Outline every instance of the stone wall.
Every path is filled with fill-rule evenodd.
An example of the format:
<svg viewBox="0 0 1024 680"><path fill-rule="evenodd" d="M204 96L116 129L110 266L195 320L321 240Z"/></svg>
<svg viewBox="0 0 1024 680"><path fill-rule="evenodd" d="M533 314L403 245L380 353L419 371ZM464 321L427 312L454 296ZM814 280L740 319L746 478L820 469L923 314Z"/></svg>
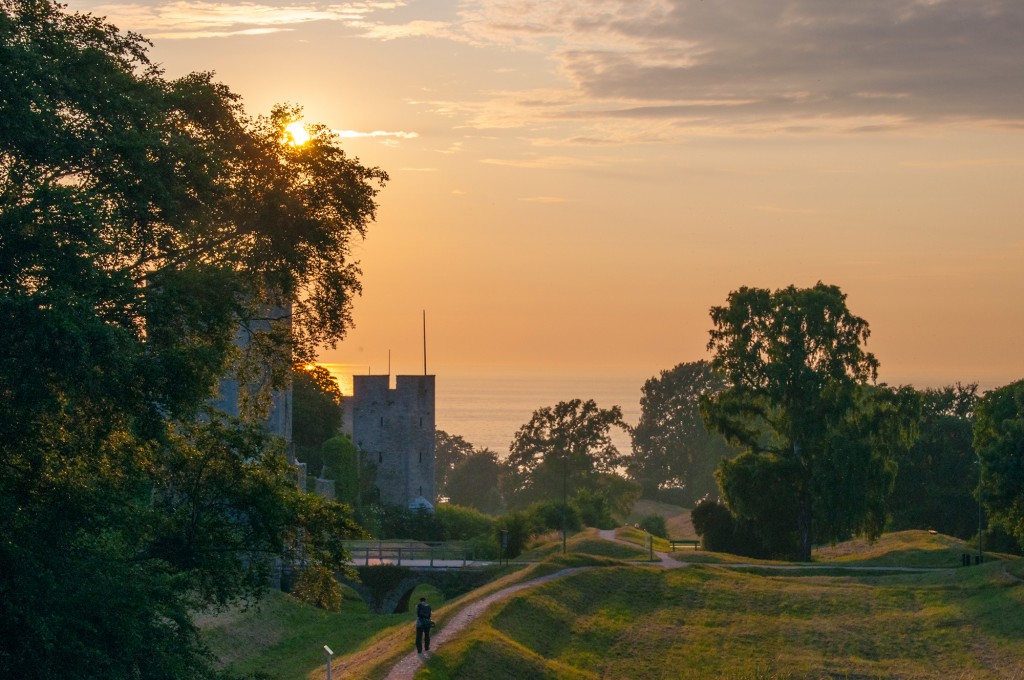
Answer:
<svg viewBox="0 0 1024 680"><path fill-rule="evenodd" d="M354 442L369 462L377 466L377 483L383 503L406 506L420 496L433 505L435 500L434 463L435 411L435 376L397 376L395 389L390 389L390 376L353 376L353 395L345 400L346 427Z"/></svg>

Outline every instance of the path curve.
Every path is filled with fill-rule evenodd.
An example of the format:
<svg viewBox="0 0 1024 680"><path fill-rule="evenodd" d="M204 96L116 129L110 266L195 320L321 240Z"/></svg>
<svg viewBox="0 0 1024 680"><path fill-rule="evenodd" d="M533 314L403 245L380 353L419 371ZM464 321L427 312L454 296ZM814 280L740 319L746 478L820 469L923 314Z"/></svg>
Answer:
<svg viewBox="0 0 1024 680"><path fill-rule="evenodd" d="M443 626L439 626L431 636L431 642L435 648L464 630L475 619L493 604L508 598L520 591L556 579L565 577L595 567L577 567L566 569L541 577L506 587L466 606L445 621ZM412 680L423 661L415 651L411 651L397 662L385 678L385 680ZM410 622L410 634L412 631L412 622Z"/></svg>

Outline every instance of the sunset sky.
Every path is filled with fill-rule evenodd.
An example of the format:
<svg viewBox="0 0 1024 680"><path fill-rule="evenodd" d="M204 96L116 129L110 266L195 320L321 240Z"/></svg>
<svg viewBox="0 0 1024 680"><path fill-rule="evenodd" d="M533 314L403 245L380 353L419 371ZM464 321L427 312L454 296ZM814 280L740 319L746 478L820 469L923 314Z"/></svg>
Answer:
<svg viewBox="0 0 1024 680"><path fill-rule="evenodd" d="M882 381L925 387L977 380L986 389L1024 377L1024 4L1019 0L396 0L322 4L177 2L74 2L70 9L91 11L153 40L152 58L172 77L207 69L242 96L249 114L266 113L275 102L301 103L309 120L339 131L349 153L390 173L376 222L354 254L362 261L364 294L355 304L356 329L322 361L377 372L405 373L422 372L422 309L427 313L429 371L441 374L609 374L647 377L683 361L705 358L710 309L739 286L838 284L853 312L869 320Z"/></svg>

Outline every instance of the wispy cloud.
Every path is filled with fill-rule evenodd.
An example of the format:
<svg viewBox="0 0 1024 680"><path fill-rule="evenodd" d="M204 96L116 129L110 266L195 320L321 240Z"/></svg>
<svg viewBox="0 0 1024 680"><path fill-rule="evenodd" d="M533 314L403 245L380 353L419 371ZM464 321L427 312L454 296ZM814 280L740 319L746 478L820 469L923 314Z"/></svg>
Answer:
<svg viewBox="0 0 1024 680"><path fill-rule="evenodd" d="M419 134L415 132L399 131L385 131L381 130L369 131L345 130L333 130L331 131L339 137L345 139L370 139L392 147L399 145L401 141L419 138Z"/></svg>
<svg viewBox="0 0 1024 680"><path fill-rule="evenodd" d="M398 1L374 0L325 5L312 3L302 4L279 4L248 2L235 3L186 0L149 4L138 2L96 4L75 0L70 3L71 9L85 9L96 15L104 16L120 27L142 33L152 39L186 39L230 37L241 35L257 35L293 29L303 24L319 21L334 21L358 27L367 16L376 12L396 9L406 3Z"/></svg>
<svg viewBox="0 0 1024 680"><path fill-rule="evenodd" d="M1024 119L1024 5L1018 0L890 0L886 2L852 3L847 0L735 0L727 3L698 0L464 0L454 23L385 24L386 15L361 23L367 35L391 39L403 35L428 35L478 45L543 53L565 86L556 98L551 90L492 93L488 104L481 104L472 122L478 127L528 126L553 116L586 121L588 133L603 128L638 129L644 121L673 121L676 134L835 134L897 132L922 125L971 122L984 125L1017 125ZM581 134L596 140L603 135Z"/></svg>
<svg viewBox="0 0 1024 680"><path fill-rule="evenodd" d="M545 157L510 158L485 158L480 161L485 164L531 169L552 168L564 168L590 166L596 165L595 161L581 158L565 156L547 156Z"/></svg>

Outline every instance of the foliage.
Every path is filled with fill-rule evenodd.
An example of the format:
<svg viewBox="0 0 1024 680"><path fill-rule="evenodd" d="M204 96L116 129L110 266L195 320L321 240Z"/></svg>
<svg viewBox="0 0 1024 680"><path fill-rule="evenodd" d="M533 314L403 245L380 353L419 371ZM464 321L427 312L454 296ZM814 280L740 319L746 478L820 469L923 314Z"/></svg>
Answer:
<svg viewBox="0 0 1024 680"><path fill-rule="evenodd" d="M973 443L982 467L982 500L991 524L1001 524L1009 534L1015 537L1019 544L1024 545L1024 379L991 391L983 395L976 404Z"/></svg>
<svg viewBox="0 0 1024 680"><path fill-rule="evenodd" d="M494 524L494 518L483 514L473 508L454 505L446 503L438 505L435 511L435 517L442 526L446 540L468 540L481 535L489 535L492 531Z"/></svg>
<svg viewBox="0 0 1024 680"><path fill-rule="evenodd" d="M533 413L531 420L520 428L515 435L506 464L509 472L509 499L515 507L523 507L531 502L567 496L579 488L584 488L593 484L595 473L612 473L624 460L609 436L612 428L626 429L619 406L601 410L593 400L584 401L575 399L539 409Z"/></svg>
<svg viewBox="0 0 1024 680"><path fill-rule="evenodd" d="M322 609L335 612L340 610L342 602L342 595L341 586L335 578L332 571L320 565L308 567L301 572L292 588L292 593L297 599Z"/></svg>
<svg viewBox="0 0 1024 680"><path fill-rule="evenodd" d="M507 545L505 553L505 558L514 558L519 556L526 547L529 540L536 532L536 526L534 518L531 514L525 511L518 511L509 513L499 518L495 523L495 532L497 540L501 541L501 531L507 531Z"/></svg>
<svg viewBox="0 0 1024 680"><path fill-rule="evenodd" d="M919 439L907 450L896 450L897 474L893 491L888 502L891 529L935 529L940 533L965 538L975 534L978 528L977 503L973 495L978 483L978 467L972 445L974 407L978 397L976 384L958 385L925 390L921 394L922 410Z"/></svg>
<svg viewBox="0 0 1024 680"><path fill-rule="evenodd" d="M309 501L299 494L283 457L251 423L263 416L271 388L284 386L292 359L309 360L319 345L336 343L350 323L351 298L360 288L349 247L375 216L375 194L387 175L346 157L327 127L311 126L312 140L300 148L282 143L282 130L301 113L294 107L276 107L268 117L248 119L234 94L204 73L169 81L148 61L145 41L91 16L69 13L55 3L35 0L0 0L0 69L5 74L0 110L0 317L5 332L0 356L0 677L55 678L73 667L78 678L176 678L213 676L189 614L194 608L257 595L271 559L285 551L332 569L345 559L339 539L359 533L341 505ZM205 408L224 374L254 388L243 392L243 423L221 418ZM291 310L288 319L268 309Z"/></svg>
<svg viewBox="0 0 1024 680"><path fill-rule="evenodd" d="M647 515L641 518L638 523L640 528L654 536L662 538L668 538L668 531L666 521L663 515Z"/></svg>
<svg viewBox="0 0 1024 680"><path fill-rule="evenodd" d="M475 447L461 436L449 434L443 430L437 429L435 433L435 479L438 495L451 496L459 487L450 480L451 473L475 452ZM467 504L461 501L457 501L461 504Z"/></svg>
<svg viewBox="0 0 1024 680"><path fill-rule="evenodd" d="M359 451L348 435L340 434L326 441L321 445L319 459L326 478L331 479L335 482L335 494L338 501L354 506L358 503L361 491L365 486L362 482L363 477L361 473Z"/></svg>
<svg viewBox="0 0 1024 680"><path fill-rule="evenodd" d="M306 456L307 452L319 448L323 443L337 435L342 421L341 392L337 381L325 367L312 364L305 365L295 364L292 368L292 439L298 458L310 464L310 471L314 474L321 474L320 466Z"/></svg>
<svg viewBox="0 0 1024 680"><path fill-rule="evenodd" d="M696 505L691 514L694 528L701 540L702 547L708 551L721 552L760 558L767 557L772 553L765 546L761 534L755 530L750 521L736 518L723 503L705 498Z"/></svg>
<svg viewBox="0 0 1024 680"><path fill-rule="evenodd" d="M545 531L561 531L563 527L570 532L580 531L583 527L582 519L578 508L572 503L563 504L559 501L536 502L528 507L527 511L532 520L532 525L535 534Z"/></svg>
<svg viewBox="0 0 1024 680"><path fill-rule="evenodd" d="M459 462L450 473L446 493L452 503L475 508L487 514L498 515L505 511L506 504L500 489L505 468L494 452L487 449L480 449L472 452Z"/></svg>
<svg viewBox="0 0 1024 680"><path fill-rule="evenodd" d="M836 287L818 283L814 288L800 289L793 286L775 291L745 287L730 293L727 305L711 308L713 327L708 348L713 353L712 367L722 372L730 386L703 402L703 412L709 424L749 452L720 466L719 479L729 510L761 527L780 518L765 507L781 503L788 523L796 535L796 554L803 560L809 560L813 540L839 541L853 531L876 536L884 524L884 501L895 471L891 461L895 447L908 445L914 435L914 399L909 390L865 389L876 377L878 361L861 347L869 335L868 323L848 311L845 295ZM767 537L772 543L780 537L774 528ZM789 543L777 547L785 553L792 547ZM777 501L765 501L768 496L783 496ZM743 473L742 480L729 478Z"/></svg>
<svg viewBox="0 0 1024 680"><path fill-rule="evenodd" d="M685 488L685 497L672 499L688 506L706 494L716 491L714 471L721 459L738 454L720 435L707 429L700 412L700 399L723 389L725 381L714 372L709 363L703 360L679 365L646 381L642 389L640 420L632 432L633 453L628 464L629 477L641 482L645 498L664 500L663 490Z"/></svg>

